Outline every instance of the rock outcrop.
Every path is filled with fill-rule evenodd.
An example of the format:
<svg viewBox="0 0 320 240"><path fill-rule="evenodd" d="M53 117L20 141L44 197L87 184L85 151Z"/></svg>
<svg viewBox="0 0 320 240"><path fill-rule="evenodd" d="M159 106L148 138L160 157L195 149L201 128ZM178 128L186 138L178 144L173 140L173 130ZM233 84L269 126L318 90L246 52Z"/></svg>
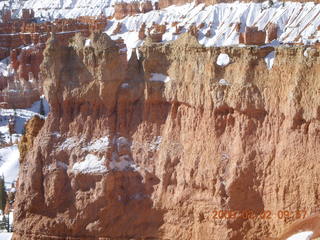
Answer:
<svg viewBox="0 0 320 240"><path fill-rule="evenodd" d="M147 1L143 2L133 1L133 2L126 3L128 2L120 2L115 4L114 7L115 11L114 13L114 17L117 19L122 19L126 17L127 16L131 16L140 13L146 13L153 10L158 8L154 8L151 1Z"/></svg>
<svg viewBox="0 0 320 240"><path fill-rule="evenodd" d="M320 134L320 66L319 48L313 48L304 56L305 47L277 48L239 47L205 48L199 45L195 37L188 33L176 41L166 44L147 42L139 51L139 61L134 51L129 62L112 40L104 34L91 35L91 46L86 46L84 37L76 36L70 46L64 46L55 38L50 39L45 50L41 73L44 79L44 91L52 110L30 148L25 153L20 169L15 206L15 229L14 240L63 239L215 239L262 239L266 237L280 238L286 227L295 221L294 216L281 220L277 214L281 210L295 211L306 210L308 216L317 212L320 206L318 199L319 190L320 168L318 163ZM220 218L213 213L220 210L256 211L270 213L270 218ZM225 67L215 63L220 53L227 53L232 60ZM268 70L264 58L274 51L276 58L272 68Z"/></svg>
<svg viewBox="0 0 320 240"><path fill-rule="evenodd" d="M19 143L20 160L21 162L25 160L25 156L26 156L28 150L32 148L34 139L38 134L42 127L45 121L38 116L34 116L33 118L28 121L25 127L25 133L22 137Z"/></svg>
<svg viewBox="0 0 320 240"><path fill-rule="evenodd" d="M242 43L249 45L261 45L265 44L266 40L266 32L258 29L257 27L247 27L246 26L245 31L246 32L240 33L239 42ZM268 42L270 42L269 39L268 37ZM271 36L270 39L271 41Z"/></svg>

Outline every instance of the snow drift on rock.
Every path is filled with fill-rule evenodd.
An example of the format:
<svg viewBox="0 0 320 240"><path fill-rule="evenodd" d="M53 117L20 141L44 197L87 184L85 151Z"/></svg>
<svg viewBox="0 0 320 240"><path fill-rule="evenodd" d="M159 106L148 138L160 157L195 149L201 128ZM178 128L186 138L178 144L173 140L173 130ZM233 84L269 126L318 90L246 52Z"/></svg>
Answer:
<svg viewBox="0 0 320 240"><path fill-rule="evenodd" d="M311 231L305 231L307 232L302 232L295 234L288 238L286 239L289 240L310 240L313 234L313 232Z"/></svg>

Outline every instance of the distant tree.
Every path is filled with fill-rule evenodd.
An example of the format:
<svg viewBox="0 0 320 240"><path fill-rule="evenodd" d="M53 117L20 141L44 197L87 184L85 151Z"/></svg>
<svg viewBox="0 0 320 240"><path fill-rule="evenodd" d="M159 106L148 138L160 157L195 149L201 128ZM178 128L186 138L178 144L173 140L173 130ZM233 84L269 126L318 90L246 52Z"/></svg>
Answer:
<svg viewBox="0 0 320 240"><path fill-rule="evenodd" d="M269 8L273 6L274 4L272 0L269 0L268 2Z"/></svg>
<svg viewBox="0 0 320 240"><path fill-rule="evenodd" d="M0 208L2 211L3 213L6 205L7 198L7 194L5 190L5 181L3 176L1 177L0 178Z"/></svg>
<svg viewBox="0 0 320 240"><path fill-rule="evenodd" d="M44 106L43 101L43 100L41 97L40 104L39 114L44 116L45 114Z"/></svg>
<svg viewBox="0 0 320 240"><path fill-rule="evenodd" d="M6 139L5 135L1 132L0 133L0 145L1 145L6 143Z"/></svg>

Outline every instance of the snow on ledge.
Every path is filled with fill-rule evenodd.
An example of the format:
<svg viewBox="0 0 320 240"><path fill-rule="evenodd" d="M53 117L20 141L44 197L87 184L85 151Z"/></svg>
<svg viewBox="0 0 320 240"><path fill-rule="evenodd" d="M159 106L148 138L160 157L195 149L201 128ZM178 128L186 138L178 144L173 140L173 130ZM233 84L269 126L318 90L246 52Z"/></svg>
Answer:
<svg viewBox="0 0 320 240"><path fill-rule="evenodd" d="M303 52L304 57L308 58L309 57L309 53L311 49L309 46L304 52L304 54Z"/></svg>
<svg viewBox="0 0 320 240"><path fill-rule="evenodd" d="M104 156L102 159L100 159L95 155L91 154L87 154L89 155L86 155L85 160L81 162L77 162L73 165L72 170L72 172L77 173L90 173L88 174L97 173L106 173L107 171L107 169L105 165L104 164L105 160Z"/></svg>
<svg viewBox="0 0 320 240"><path fill-rule="evenodd" d="M226 86L230 85L230 83L224 79L220 79L219 82L220 85Z"/></svg>
<svg viewBox="0 0 320 240"><path fill-rule="evenodd" d="M85 43L85 47L90 47L91 45L91 39L86 39Z"/></svg>
<svg viewBox="0 0 320 240"><path fill-rule="evenodd" d="M288 240L310 240L313 234L313 232L311 231L304 231L306 232L301 232L293 235L290 237L286 239Z"/></svg>
<svg viewBox="0 0 320 240"><path fill-rule="evenodd" d="M150 81L164 82L165 83L170 81L171 80L169 76L161 74L162 73L151 73L151 76Z"/></svg>
<svg viewBox="0 0 320 240"><path fill-rule="evenodd" d="M108 149L109 143L109 138L108 136L104 136L104 137L91 141L88 146L83 147L82 150L93 151L99 151L106 150L107 147Z"/></svg>
<svg viewBox="0 0 320 240"><path fill-rule="evenodd" d="M275 57L275 51L273 51L269 53L264 59L268 69L270 70L273 66Z"/></svg>
<svg viewBox="0 0 320 240"><path fill-rule="evenodd" d="M12 238L13 233L8 233L2 232L4 233L0 233L0 239L3 240L11 240Z"/></svg>
<svg viewBox="0 0 320 240"><path fill-rule="evenodd" d="M230 63L230 59L229 55L224 53L220 53L218 57L216 62L217 64L218 65L223 67L226 66Z"/></svg>

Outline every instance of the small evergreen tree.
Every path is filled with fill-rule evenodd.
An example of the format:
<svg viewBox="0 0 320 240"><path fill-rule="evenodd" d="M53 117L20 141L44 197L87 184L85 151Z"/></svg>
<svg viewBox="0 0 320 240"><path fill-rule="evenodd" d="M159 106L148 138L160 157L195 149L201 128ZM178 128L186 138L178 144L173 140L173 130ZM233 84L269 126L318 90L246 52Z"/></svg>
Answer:
<svg viewBox="0 0 320 240"><path fill-rule="evenodd" d="M272 0L269 0L268 3L269 8L271 8L274 4Z"/></svg>
<svg viewBox="0 0 320 240"><path fill-rule="evenodd" d="M40 106L39 113L40 115L45 116L45 112L43 103L43 99L41 98L40 102Z"/></svg>
<svg viewBox="0 0 320 240"><path fill-rule="evenodd" d="M0 145L1 145L6 143L6 139L5 135L1 132L0 133Z"/></svg>
<svg viewBox="0 0 320 240"><path fill-rule="evenodd" d="M0 178L0 208L4 213L4 211L6 204L7 198L7 194L5 190L5 181L3 176L1 177Z"/></svg>

